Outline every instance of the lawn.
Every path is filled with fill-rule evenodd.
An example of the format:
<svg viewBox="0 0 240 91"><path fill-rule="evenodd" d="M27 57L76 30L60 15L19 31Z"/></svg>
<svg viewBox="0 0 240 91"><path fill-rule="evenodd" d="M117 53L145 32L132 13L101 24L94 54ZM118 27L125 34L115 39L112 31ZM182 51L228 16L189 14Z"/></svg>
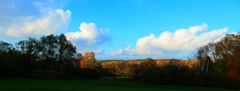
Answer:
<svg viewBox="0 0 240 91"><path fill-rule="evenodd" d="M235 91L233 90L218 88L196 87L178 86L164 86L150 85L137 83L117 82L106 81L98 80L46 80L26 79L11 79L7 78L9 79L0 79L0 91Z"/></svg>

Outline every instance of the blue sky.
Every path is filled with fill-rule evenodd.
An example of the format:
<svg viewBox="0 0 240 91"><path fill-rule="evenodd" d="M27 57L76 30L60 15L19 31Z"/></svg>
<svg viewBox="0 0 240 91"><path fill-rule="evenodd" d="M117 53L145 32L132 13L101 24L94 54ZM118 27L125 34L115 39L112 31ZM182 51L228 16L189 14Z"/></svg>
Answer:
<svg viewBox="0 0 240 91"><path fill-rule="evenodd" d="M106 1L100 0L0 0L0 8L2 12L0 14L0 32L1 40L14 42L28 37L35 36L33 37L51 34L58 34L62 33L66 34L67 38L77 46L79 52L90 51L95 51L97 54L97 59L137 59L149 57L156 58L187 58L192 56L197 48L210 42L214 42L220 39L225 33L234 33L240 31L240 0L104 0Z"/></svg>

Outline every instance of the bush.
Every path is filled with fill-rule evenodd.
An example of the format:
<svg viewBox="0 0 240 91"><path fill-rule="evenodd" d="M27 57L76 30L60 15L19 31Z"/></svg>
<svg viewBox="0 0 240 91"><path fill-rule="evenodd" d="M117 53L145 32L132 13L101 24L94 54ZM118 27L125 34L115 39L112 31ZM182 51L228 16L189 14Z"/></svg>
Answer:
<svg viewBox="0 0 240 91"><path fill-rule="evenodd" d="M163 84L181 84L186 83L186 79L190 78L194 75L188 67L184 66L168 65L161 67L153 67L146 70L142 73L141 77L139 77L140 79L141 80L148 83Z"/></svg>
<svg viewBox="0 0 240 91"><path fill-rule="evenodd" d="M137 75L135 76L135 80L137 80L141 81L145 83L155 84L168 85L184 85L201 86L220 87L233 88L239 88L239 85L226 77L218 76L214 74L206 74L198 73L198 71L189 68L189 67L181 65L175 65L170 64L160 67L151 67L143 71L141 75Z"/></svg>

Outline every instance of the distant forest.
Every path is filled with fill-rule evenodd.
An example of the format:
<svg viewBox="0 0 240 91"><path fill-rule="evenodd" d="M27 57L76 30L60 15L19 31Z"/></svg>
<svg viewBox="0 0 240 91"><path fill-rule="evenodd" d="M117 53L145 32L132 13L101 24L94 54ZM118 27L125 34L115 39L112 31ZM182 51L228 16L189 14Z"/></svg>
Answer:
<svg viewBox="0 0 240 91"><path fill-rule="evenodd" d="M206 86L221 87L236 88L240 88L240 33L234 34L226 34L220 41L208 44L199 48L195 55L197 60L180 60L176 59L162 60L156 60L151 58L147 58L142 60L136 60L132 61L126 60L96 61L94 52L89 52L82 54L77 52L76 48L71 42L66 39L65 35L53 35L43 36L39 38L29 38L26 40L22 40L18 42L14 45L8 42L0 41L0 77L30 78L53 79L97 79L114 80L135 81L153 84L187 85Z"/></svg>

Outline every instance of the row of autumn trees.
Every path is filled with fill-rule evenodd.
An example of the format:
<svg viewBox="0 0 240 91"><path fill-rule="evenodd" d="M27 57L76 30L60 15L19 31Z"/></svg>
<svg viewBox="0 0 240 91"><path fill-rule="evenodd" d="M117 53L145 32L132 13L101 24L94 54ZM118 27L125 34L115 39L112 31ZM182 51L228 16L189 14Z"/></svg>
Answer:
<svg viewBox="0 0 240 91"><path fill-rule="evenodd" d="M81 60L82 56L81 54L76 52L76 48L71 42L66 39L65 35L62 34L58 36L54 35L43 36L38 39L34 38L28 38L27 40L23 40L18 42L14 45L11 44L6 42L1 41L0 44L0 76L5 77L28 77L49 78L62 78L69 77L67 78L80 77L84 73L80 68L78 64L78 62L80 58ZM86 70L86 72L97 76L100 74L92 74L94 73L99 72L95 70Z"/></svg>

